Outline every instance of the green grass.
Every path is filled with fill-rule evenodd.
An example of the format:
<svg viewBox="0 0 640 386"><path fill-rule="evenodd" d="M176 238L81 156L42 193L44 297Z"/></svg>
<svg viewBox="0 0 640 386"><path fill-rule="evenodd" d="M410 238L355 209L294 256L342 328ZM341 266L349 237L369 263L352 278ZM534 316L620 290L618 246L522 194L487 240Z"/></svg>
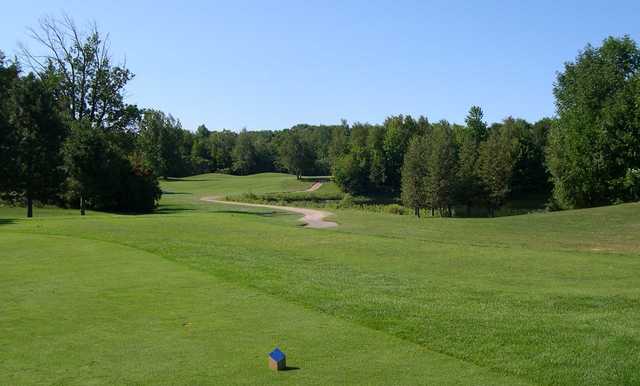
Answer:
<svg viewBox="0 0 640 386"><path fill-rule="evenodd" d="M0 208L0 304L7 306L0 316L0 341L0 384L176 383L407 384L516 384L640 384L640 241L640 204L631 204L585 210L489 219L423 219L354 210L335 210L339 228L318 230L299 228L296 215L199 202L200 196L302 190L310 185L289 176L272 174L244 177L209 175L162 183L166 194L158 214L138 216L100 214L45 216L27 220ZM266 369L266 352L277 343L282 346L296 370L275 375Z"/></svg>

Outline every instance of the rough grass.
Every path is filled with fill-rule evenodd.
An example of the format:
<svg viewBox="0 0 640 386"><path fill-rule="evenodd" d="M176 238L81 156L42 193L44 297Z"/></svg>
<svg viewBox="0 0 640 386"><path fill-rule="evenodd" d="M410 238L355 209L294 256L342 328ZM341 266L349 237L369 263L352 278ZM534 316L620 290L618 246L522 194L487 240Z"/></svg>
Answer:
<svg viewBox="0 0 640 386"><path fill-rule="evenodd" d="M160 383L277 383L488 384L527 382L543 384L640 384L640 242L640 204L631 204L587 210L538 214L496 219L424 219L352 210L335 210L339 228L318 230L297 227L297 215L199 202L199 196L305 189L294 177L278 175L239 177L209 175L162 184L169 191L158 214L139 216L104 215L47 217L24 220L0 210L0 304L9 304L8 312L0 312L0 329L12 333L0 335L0 359L0 383ZM262 366L263 356L274 344L281 344L298 370L275 375ZM192 341L181 336L186 320L203 328Z"/></svg>

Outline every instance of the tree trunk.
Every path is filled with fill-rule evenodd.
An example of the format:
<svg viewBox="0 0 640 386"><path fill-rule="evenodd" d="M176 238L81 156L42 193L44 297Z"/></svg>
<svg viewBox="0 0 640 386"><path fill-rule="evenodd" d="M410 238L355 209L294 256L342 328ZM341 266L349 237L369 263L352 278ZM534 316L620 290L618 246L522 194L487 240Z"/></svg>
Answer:
<svg viewBox="0 0 640 386"><path fill-rule="evenodd" d="M417 206L415 209L414 207L414 213L417 218L420 218L420 210Z"/></svg>
<svg viewBox="0 0 640 386"><path fill-rule="evenodd" d="M83 195L81 195L80 198L80 212L81 216L84 216L85 214L85 204Z"/></svg>
<svg viewBox="0 0 640 386"><path fill-rule="evenodd" d="M27 216L28 218L32 218L33 216L33 201L29 193L27 196Z"/></svg>
<svg viewBox="0 0 640 386"><path fill-rule="evenodd" d="M431 216L434 217L435 217L435 210L432 206L431 211Z"/></svg>

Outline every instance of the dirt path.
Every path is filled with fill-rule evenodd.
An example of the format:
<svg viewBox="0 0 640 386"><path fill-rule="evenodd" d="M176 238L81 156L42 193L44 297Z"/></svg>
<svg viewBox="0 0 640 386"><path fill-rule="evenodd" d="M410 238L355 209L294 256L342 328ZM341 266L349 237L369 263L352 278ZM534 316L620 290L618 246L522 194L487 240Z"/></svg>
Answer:
<svg viewBox="0 0 640 386"><path fill-rule="evenodd" d="M313 228L327 228L336 227L338 224L334 222L323 220L328 217L334 214L330 212L315 209L273 205L248 203L221 200L217 197L202 197L201 200L203 201L222 204L266 208L277 210L282 210L295 213L302 214L303 216L300 220L304 222L306 227ZM322 186L322 182L317 182L305 191L310 192L317 190Z"/></svg>
<svg viewBox="0 0 640 386"><path fill-rule="evenodd" d="M314 184L309 188L303 191L306 192L312 192L318 190L323 184L324 183L317 181L319 182L314 182Z"/></svg>

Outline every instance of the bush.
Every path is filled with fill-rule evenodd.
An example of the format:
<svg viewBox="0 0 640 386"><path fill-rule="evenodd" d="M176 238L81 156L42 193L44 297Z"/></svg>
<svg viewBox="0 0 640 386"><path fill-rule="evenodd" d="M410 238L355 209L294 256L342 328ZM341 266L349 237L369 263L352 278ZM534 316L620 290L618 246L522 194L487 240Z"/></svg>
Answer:
<svg viewBox="0 0 640 386"><path fill-rule="evenodd" d="M384 211L387 213L399 215L403 215L407 212L403 206L396 204L391 204L389 205L384 206Z"/></svg>
<svg viewBox="0 0 640 386"><path fill-rule="evenodd" d="M340 201L338 205L338 208L351 208L355 205L354 199L352 195L347 193L343 197Z"/></svg>

